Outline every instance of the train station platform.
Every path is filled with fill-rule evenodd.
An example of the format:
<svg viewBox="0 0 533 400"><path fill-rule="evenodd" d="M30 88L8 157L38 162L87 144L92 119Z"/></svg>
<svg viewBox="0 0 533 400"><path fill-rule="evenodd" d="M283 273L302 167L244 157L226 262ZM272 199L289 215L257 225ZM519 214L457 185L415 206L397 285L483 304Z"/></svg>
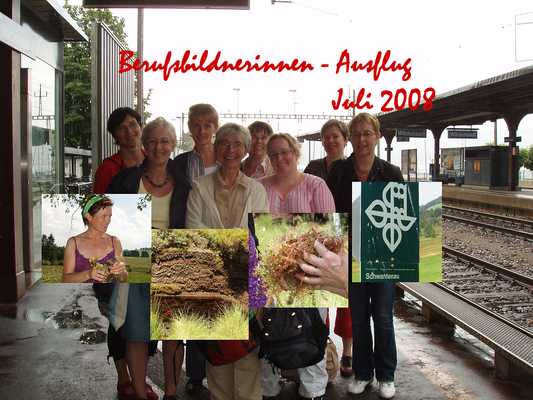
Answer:
<svg viewBox="0 0 533 400"><path fill-rule="evenodd" d="M482 209L488 211L494 211L507 212L517 216L524 215L533 215L533 190L526 189L517 191L495 190L489 189L489 187L464 185L458 186L447 184L442 184L442 190L443 204L453 205L460 207L472 207Z"/></svg>
<svg viewBox="0 0 533 400"><path fill-rule="evenodd" d="M0 305L0 397L7 399L93 399L116 400L116 373L113 365L107 363L107 346L105 342L108 321L99 314L90 284L43 284L39 282L29 288L26 296L16 303ZM398 352L398 365L395 382L397 390L396 399L424 400L433 399L486 399L533 399L533 383L529 376L511 382L494 375L491 350L454 325L429 323L423 317L415 299L397 299L395 307L395 324ZM356 396L347 394L347 388L352 379L339 376L328 386L324 400L379 399L377 383L372 384L363 394ZM162 398L163 374L161 354L157 354L149 363L148 379ZM184 389L187 379L183 370L178 391L178 399L210 399L205 379L204 388L196 397L187 395ZM296 383L281 381L282 392L275 399L299 399ZM341 353L341 339L332 333L332 338ZM330 310L330 318L333 324L335 316L334 310Z"/></svg>

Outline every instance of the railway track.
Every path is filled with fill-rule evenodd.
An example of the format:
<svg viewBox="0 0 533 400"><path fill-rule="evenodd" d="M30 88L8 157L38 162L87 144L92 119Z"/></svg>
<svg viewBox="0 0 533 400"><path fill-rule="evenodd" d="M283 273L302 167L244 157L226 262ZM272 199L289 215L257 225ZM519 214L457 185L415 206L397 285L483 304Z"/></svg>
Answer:
<svg viewBox="0 0 533 400"><path fill-rule="evenodd" d="M510 269L456 250L443 245L443 286L482 307L525 328L531 328L533 334L533 277L518 273ZM452 257L452 261L446 261L448 257Z"/></svg>
<svg viewBox="0 0 533 400"><path fill-rule="evenodd" d="M511 236L523 238L533 242L533 221L508 217L501 215L487 213L462 209L455 207L447 207L443 206L443 211L448 212L442 214L443 219L454 221L462 224L466 224L491 231L498 232ZM454 213L456 215L451 215L450 213Z"/></svg>
<svg viewBox="0 0 533 400"><path fill-rule="evenodd" d="M495 213L489 213L481 211L468 209L446 205L442 206L443 211L447 211L449 213L457 213L464 216L468 218L485 218L494 221L499 221L503 222L507 224L513 224L519 227L533 228L533 220L529 219L517 218Z"/></svg>
<svg viewBox="0 0 533 400"><path fill-rule="evenodd" d="M473 256L444 245L442 247L443 256L452 256L470 266L478 268L481 273L490 272L495 274L499 277L503 277L511 281L515 284L519 284L528 288L533 289L533 277L528 276L514 271L508 268Z"/></svg>

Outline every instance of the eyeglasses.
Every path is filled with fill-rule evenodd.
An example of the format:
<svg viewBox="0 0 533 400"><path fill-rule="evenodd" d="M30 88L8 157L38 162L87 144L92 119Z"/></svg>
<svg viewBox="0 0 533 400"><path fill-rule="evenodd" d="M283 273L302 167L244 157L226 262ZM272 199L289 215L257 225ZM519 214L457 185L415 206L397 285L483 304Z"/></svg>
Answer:
<svg viewBox="0 0 533 400"><path fill-rule="evenodd" d="M238 142L231 143L227 142L220 142L218 145L219 149L224 150L229 150L231 145L235 151L241 150L245 147L244 146L242 143Z"/></svg>
<svg viewBox="0 0 533 400"><path fill-rule="evenodd" d="M261 141L259 140L263 141L267 141L268 140L268 136L267 135L259 136L255 135L251 135L252 142L254 140Z"/></svg>
<svg viewBox="0 0 533 400"><path fill-rule="evenodd" d="M272 159L277 158L281 156L285 156L293 152L293 150L286 150L288 151L284 151L277 153L276 153L269 155L269 158Z"/></svg>
<svg viewBox="0 0 533 400"><path fill-rule="evenodd" d="M137 128L139 125L137 121L136 120L131 122L126 126L124 125L118 125L115 129L115 130L117 133L121 133L125 132L128 127L130 129L128 130L133 130Z"/></svg>
<svg viewBox="0 0 533 400"><path fill-rule="evenodd" d="M171 145L171 141L169 139L165 138L158 140L154 138L152 138L147 140L146 141L146 145L149 147L156 147L158 143L162 145L160 146L166 147Z"/></svg>
<svg viewBox="0 0 533 400"><path fill-rule="evenodd" d="M361 133L359 132L352 132L350 135L351 137L359 140L362 136L363 137L366 139L371 138L369 137L377 133L374 132L366 131L365 131Z"/></svg>

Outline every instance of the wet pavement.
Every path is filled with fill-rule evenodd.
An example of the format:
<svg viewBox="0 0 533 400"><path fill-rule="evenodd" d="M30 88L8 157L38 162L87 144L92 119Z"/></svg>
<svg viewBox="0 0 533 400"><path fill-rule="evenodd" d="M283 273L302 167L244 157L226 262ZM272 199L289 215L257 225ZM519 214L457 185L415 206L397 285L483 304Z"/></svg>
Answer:
<svg viewBox="0 0 533 400"><path fill-rule="evenodd" d="M108 322L98 312L91 285L75 284L43 284L39 282L27 290L27 295L15 304L0 304L0 399L116 399L116 373L113 364L108 364L105 338ZM395 319L398 353L398 367L396 373L396 399L533 399L533 384L530 376L511 382L494 375L492 351L462 330L446 324L430 324L422 318L415 300L404 300L396 302ZM339 376L328 386L324 400L342 399L363 400L379 398L377 382L373 384L362 394L357 396L347 395L347 387L352 379ZM163 378L162 357L159 352L149 363L148 377L156 392L162 396ZM202 390L196 397L185 394L184 387L187 379L183 370L178 390L178 399L210 399L206 381ZM300 399L296 383L281 380L282 391L275 399ZM341 354L341 340L335 335L331 336ZM334 310L330 310L332 325L335 315Z"/></svg>

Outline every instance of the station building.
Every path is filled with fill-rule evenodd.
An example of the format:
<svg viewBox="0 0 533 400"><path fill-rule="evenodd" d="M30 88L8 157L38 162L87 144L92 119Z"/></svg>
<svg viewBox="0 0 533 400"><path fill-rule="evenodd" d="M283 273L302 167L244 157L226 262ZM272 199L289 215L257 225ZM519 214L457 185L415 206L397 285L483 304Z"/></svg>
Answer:
<svg viewBox="0 0 533 400"><path fill-rule="evenodd" d="M56 0L3 0L0 5L0 116L5 125L3 137L6 141L0 147L0 163L3 172L1 181L0 202L1 217L0 230L0 251L2 258L0 265L0 301L9 302L18 300L24 295L27 287L40 278L41 252L41 194L62 193L61 188L64 184L64 62L63 45L69 41L88 41L87 36Z"/></svg>

